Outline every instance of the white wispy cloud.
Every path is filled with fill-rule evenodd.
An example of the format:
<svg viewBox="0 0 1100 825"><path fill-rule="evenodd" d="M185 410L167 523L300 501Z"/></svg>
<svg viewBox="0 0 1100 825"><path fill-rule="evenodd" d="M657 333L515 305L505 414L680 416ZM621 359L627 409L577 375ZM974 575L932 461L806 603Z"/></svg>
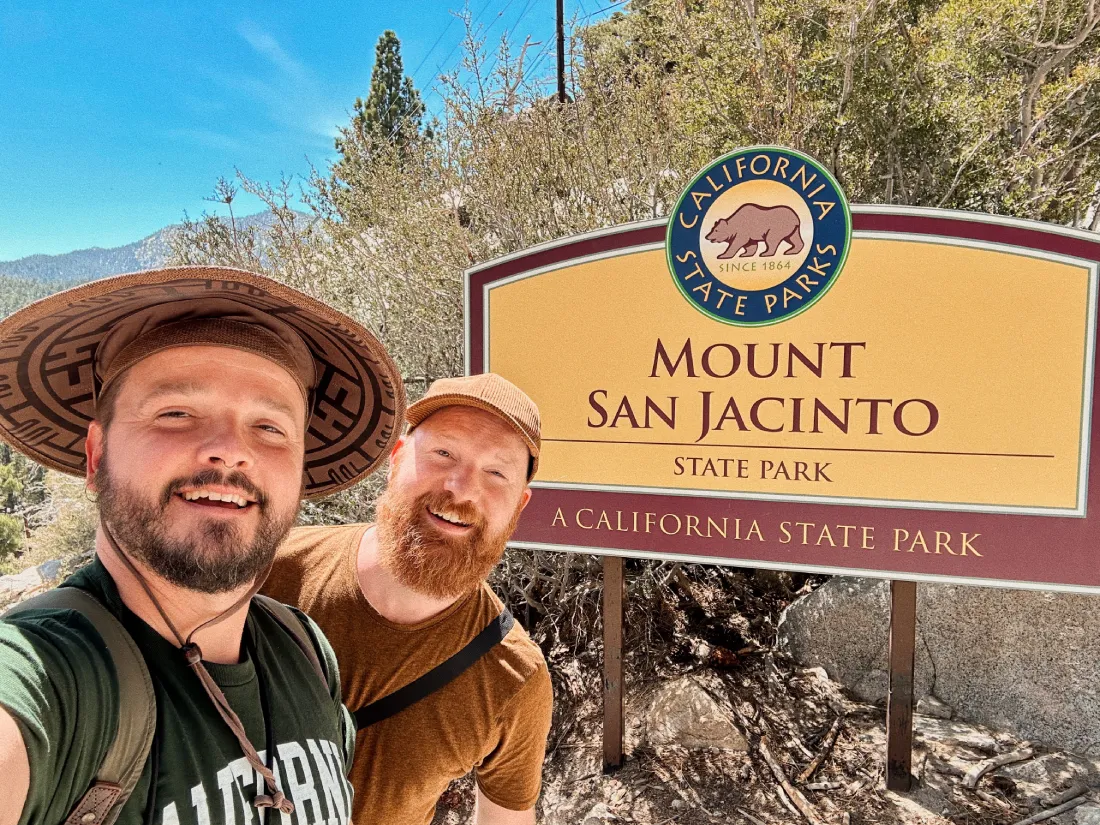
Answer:
<svg viewBox="0 0 1100 825"><path fill-rule="evenodd" d="M264 31L251 21L245 20L238 27L238 32L253 49L257 53L266 58L285 75L301 82L308 82L310 79L308 70L302 63L290 55L271 34Z"/></svg>
<svg viewBox="0 0 1100 825"><path fill-rule="evenodd" d="M271 72L265 76L234 74L218 74L214 79L225 87L244 94L264 104L271 119L282 126L310 135L315 139L319 148L331 149L333 136L339 124L346 120L347 102L334 102L331 95L326 93L322 82L311 68L296 57L271 34L251 20L245 20L238 25L237 32L253 51L270 64Z"/></svg>

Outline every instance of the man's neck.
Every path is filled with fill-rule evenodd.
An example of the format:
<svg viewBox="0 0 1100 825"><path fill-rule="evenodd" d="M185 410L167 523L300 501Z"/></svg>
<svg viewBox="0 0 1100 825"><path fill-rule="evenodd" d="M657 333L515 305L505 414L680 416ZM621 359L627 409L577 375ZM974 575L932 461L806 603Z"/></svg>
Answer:
<svg viewBox="0 0 1100 825"><path fill-rule="evenodd" d="M193 630L231 607L249 591L249 585L222 595L201 593L173 585L131 557L130 561L138 570L162 609L185 639ZM117 555L100 528L96 533L95 552L114 581L123 602L131 611L174 645L179 645L178 640L134 574ZM214 625L198 632L191 641L199 646L205 661L223 664L239 663L243 633L248 607L247 603Z"/></svg>
<svg viewBox="0 0 1100 825"><path fill-rule="evenodd" d="M425 595L409 588L397 580L393 573L381 563L377 538L377 531L373 525L366 530L361 540L357 558L357 577L360 590L371 606L384 618L396 624L414 625L434 617L455 603L460 597L441 599Z"/></svg>

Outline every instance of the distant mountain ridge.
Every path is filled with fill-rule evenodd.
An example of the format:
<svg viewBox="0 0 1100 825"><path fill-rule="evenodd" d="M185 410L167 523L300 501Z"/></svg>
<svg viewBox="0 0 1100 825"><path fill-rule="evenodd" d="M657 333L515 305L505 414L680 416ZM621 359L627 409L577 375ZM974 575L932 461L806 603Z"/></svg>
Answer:
<svg viewBox="0 0 1100 825"><path fill-rule="evenodd" d="M171 225L135 242L112 248L95 247L54 255L39 254L0 263L0 276L36 281L79 283L109 276L163 266L170 256L172 235L179 229L179 225ZM237 218L238 226L243 228L253 226L265 231L272 225L272 214L267 211Z"/></svg>
<svg viewBox="0 0 1100 825"><path fill-rule="evenodd" d="M179 231L181 225L172 225L132 243L112 248L91 248L55 255L34 255L7 262L0 262L0 319L31 302L67 288L99 278L163 266L169 261L173 233ZM275 221L272 213L266 211L237 218L238 229L256 228L261 257L268 232ZM303 213L301 220L309 220Z"/></svg>

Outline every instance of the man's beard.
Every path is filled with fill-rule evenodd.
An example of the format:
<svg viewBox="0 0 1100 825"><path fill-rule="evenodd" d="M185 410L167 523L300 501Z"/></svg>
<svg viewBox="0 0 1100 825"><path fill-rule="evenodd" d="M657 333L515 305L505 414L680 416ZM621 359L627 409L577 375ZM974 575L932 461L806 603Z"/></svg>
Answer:
<svg viewBox="0 0 1100 825"><path fill-rule="evenodd" d="M268 498L243 473L208 470L168 483L157 500L152 502L111 474L105 454L94 476L101 519L124 550L155 573L173 584L189 590L212 594L229 592L254 582L272 563L278 546L297 518L296 507L285 513L275 512ZM253 539L248 544L243 539L241 526L219 519L206 520L187 538L174 538L168 535L169 519L166 511L174 496L185 487L195 488L215 484L236 487L255 499L259 520Z"/></svg>
<svg viewBox="0 0 1100 825"><path fill-rule="evenodd" d="M402 584L423 595L441 599L456 598L470 591L484 581L503 554L505 545L515 528L522 508L518 506L508 526L497 534L488 535L486 519L471 503L460 503L448 492L426 493L411 501L402 497L391 485L378 500L376 525L381 563ZM426 509L451 514L472 527L465 536L445 535L429 521Z"/></svg>

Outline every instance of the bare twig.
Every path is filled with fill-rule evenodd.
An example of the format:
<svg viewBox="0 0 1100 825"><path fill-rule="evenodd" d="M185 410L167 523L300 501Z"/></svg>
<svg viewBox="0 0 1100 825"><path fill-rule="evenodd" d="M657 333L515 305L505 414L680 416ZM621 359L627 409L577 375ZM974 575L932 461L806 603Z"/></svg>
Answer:
<svg viewBox="0 0 1100 825"><path fill-rule="evenodd" d="M968 771L964 779L965 786L970 789L975 789L982 776L994 769L1005 765L1028 760L1034 756L1034 750L1029 747L997 756L980 763Z"/></svg>
<svg viewBox="0 0 1100 825"><path fill-rule="evenodd" d="M824 761L827 756L839 733L841 722L841 717L837 717L823 740L819 752L797 778L798 783L803 784L814 774Z"/></svg>
<svg viewBox="0 0 1100 825"><path fill-rule="evenodd" d="M736 807L737 812L739 813L754 825L765 825L762 821L743 808L739 807Z"/></svg>
<svg viewBox="0 0 1100 825"><path fill-rule="evenodd" d="M1080 805L1086 801L1082 795L1078 797L1053 808L1048 809L1018 822L1014 825L1031 825L1051 818L1074 808Z"/></svg>
<svg viewBox="0 0 1100 825"><path fill-rule="evenodd" d="M1042 799L1043 804L1047 806L1056 806L1065 803L1082 795L1088 791L1088 786L1081 782L1076 782L1067 789L1061 792Z"/></svg>
<svg viewBox="0 0 1100 825"><path fill-rule="evenodd" d="M782 767L768 749L766 738L762 738L758 747L760 753L769 767L782 788L803 817L813 825L825 825L824 821L816 809L794 785L788 779Z"/></svg>

